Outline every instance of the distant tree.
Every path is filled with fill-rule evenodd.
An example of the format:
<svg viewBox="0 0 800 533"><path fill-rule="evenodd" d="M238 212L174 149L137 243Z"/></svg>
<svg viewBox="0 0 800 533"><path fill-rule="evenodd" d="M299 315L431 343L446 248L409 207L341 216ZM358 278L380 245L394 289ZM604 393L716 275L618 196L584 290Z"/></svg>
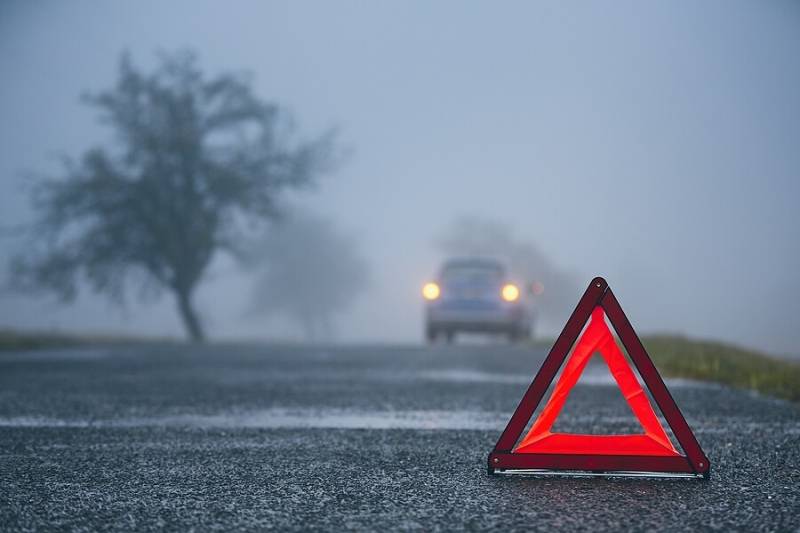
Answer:
<svg viewBox="0 0 800 533"><path fill-rule="evenodd" d="M38 179L31 193L36 218L29 228L33 233L29 248L11 261L12 284L20 289L53 291L66 301L74 298L82 282L120 302L131 282L147 287L171 291L189 338L198 341L204 340L204 329L193 304L193 294L217 252L237 253L243 237L277 215L282 191L312 184L320 174L331 169L333 141L331 132L308 142L293 142L288 117L280 107L257 98L247 77L229 74L205 77L191 52L160 56L157 68L150 74L137 69L126 54L121 58L118 82L113 89L84 97L115 134L113 146L91 148L76 162L67 159L62 177Z"/></svg>
<svg viewBox="0 0 800 533"><path fill-rule="evenodd" d="M330 220L305 213L297 213L288 216L282 225L267 233L253 249L252 264L256 274L250 311L254 314L283 316L299 325L306 337L313 340L332 336L335 316L353 304L368 286L369 271L367 263L362 257L355 241L336 227Z"/></svg>

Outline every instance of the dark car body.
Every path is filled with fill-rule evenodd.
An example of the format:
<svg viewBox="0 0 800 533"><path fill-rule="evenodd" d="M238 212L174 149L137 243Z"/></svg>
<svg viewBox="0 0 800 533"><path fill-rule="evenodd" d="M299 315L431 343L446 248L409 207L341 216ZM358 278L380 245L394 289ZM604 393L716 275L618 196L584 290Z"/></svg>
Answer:
<svg viewBox="0 0 800 533"><path fill-rule="evenodd" d="M426 339L433 341L442 333L450 342L457 332L472 332L505 334L512 340L531 337L533 323L533 313L527 297L527 293L511 280L507 268L500 260L480 258L460 258L445 261L435 281L425 287L431 294L425 294L426 300ZM506 297L515 293L516 299ZM434 293L439 293L435 298L430 298ZM434 292L432 284L439 288Z"/></svg>

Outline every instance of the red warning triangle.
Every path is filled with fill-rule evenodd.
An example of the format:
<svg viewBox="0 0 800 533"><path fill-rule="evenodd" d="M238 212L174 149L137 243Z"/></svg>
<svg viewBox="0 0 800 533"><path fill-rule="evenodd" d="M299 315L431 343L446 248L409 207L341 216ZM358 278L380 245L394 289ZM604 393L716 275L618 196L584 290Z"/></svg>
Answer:
<svg viewBox="0 0 800 533"><path fill-rule="evenodd" d="M489 473L578 473L612 475L667 475L685 477L709 477L709 462L608 285L602 278L594 278L550 352L489 457ZM600 352L624 397L643 429L643 433L626 435L588 435L557 433L551 431L573 387L577 382L593 354ZM670 441L638 379L619 347L606 323L607 316L686 455L679 453ZM562 365L564 368L546 404L526 435L520 440L521 434ZM574 343L571 355L563 364Z"/></svg>
<svg viewBox="0 0 800 533"><path fill-rule="evenodd" d="M645 393L606 325L602 307L596 306L587 327L577 343L546 405L529 432L516 447L514 451L518 453L604 453L619 455L632 454L674 456L678 454L660 423ZM599 352L608 366L625 399L644 430L642 435L577 435L550 432L573 387L577 382L594 352Z"/></svg>

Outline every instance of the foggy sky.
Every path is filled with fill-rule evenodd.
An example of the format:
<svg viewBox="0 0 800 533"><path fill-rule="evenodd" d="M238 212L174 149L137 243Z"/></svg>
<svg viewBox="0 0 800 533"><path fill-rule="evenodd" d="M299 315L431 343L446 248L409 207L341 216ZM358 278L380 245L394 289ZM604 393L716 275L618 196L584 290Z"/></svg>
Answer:
<svg viewBox="0 0 800 533"><path fill-rule="evenodd" d="M107 134L78 100L80 93L107 88L114 82L120 51L129 49L138 65L151 66L158 49L194 48L205 70L250 70L260 95L287 105L296 115L299 130L312 135L335 124L354 153L347 164L313 193L295 198L298 205L335 220L360 240L372 272L369 292L340 321L340 340L420 341L422 325L419 287L439 266L435 237L459 215L476 215L501 221L549 255L552 262L588 280L595 275L605 275L637 329L716 338L786 354L800 354L800 225L797 214L800 168L800 5L795 2L502 3L422 2L122 3L5 1L0 8L0 225L6 229L29 219L20 171L57 171L57 154L77 154ZM170 299L117 311L101 297L85 296L74 307L58 308L51 300L3 296L0 302L0 325L178 335L181 330ZM197 303L213 337L281 335L264 322L241 318L249 284L223 259L214 265ZM12 244L4 237L0 249L5 259Z"/></svg>

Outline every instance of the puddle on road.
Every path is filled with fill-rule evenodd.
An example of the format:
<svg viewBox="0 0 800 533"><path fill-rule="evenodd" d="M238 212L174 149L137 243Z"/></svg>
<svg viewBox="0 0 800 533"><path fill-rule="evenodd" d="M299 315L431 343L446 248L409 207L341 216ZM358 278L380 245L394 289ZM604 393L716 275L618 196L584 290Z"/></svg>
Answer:
<svg viewBox="0 0 800 533"><path fill-rule="evenodd" d="M494 383L517 384L530 384L534 376L526 376L518 374L504 373L496 373L465 369L446 369L420 372L419 376L423 379L435 381L463 383ZM616 385L615 380L606 368L598 365L587 367L577 385L604 386ZM696 387L696 388L715 387L718 385L693 380L668 378L665 382L669 388Z"/></svg>
<svg viewBox="0 0 800 533"><path fill-rule="evenodd" d="M343 429L489 429L502 428L505 422L503 414L475 411L416 410L394 411L356 411L345 409L289 409L275 408L255 412L209 416L183 415L162 420L168 425L186 425L200 427L277 428L320 428Z"/></svg>
<svg viewBox="0 0 800 533"><path fill-rule="evenodd" d="M436 381L463 383L500 383L529 384L532 378L515 374L492 373L466 369L447 369L443 370L424 371L418 374L422 379Z"/></svg>
<svg viewBox="0 0 800 533"><path fill-rule="evenodd" d="M345 409L297 409L273 408L259 411L210 415L188 414L103 420L58 419L41 417L20 417L0 418L0 427L63 427L67 428L110 427L179 427L202 428L262 428L267 429L290 428L367 429L420 429L443 430L463 429L468 430L502 429L507 421L508 414L476 411L413 410L399 411L356 411Z"/></svg>
<svg viewBox="0 0 800 533"><path fill-rule="evenodd" d="M59 428L84 428L96 425L90 421L77 419L58 419L46 417L26 416L12 417L0 418L0 427L19 428L38 428L42 427Z"/></svg>
<svg viewBox="0 0 800 533"><path fill-rule="evenodd" d="M344 409L284 408L271 408L262 410L245 412L232 412L208 415L190 413L165 416L138 417L102 420L94 419L64 419L30 416L0 418L0 428L136 428L159 427L165 428L230 429L358 429L377 430L400 429L427 430L484 430L503 431L510 413L466 410L407 410L363 411ZM800 423L772 422L738 422L736 426L736 433L759 434L765 431L790 435L800 434ZM698 433L707 434L727 433L731 431L728 421L722 425L717 421L703 421L690 419L689 423ZM571 418L571 423L611 425L630 421L627 417L602 416L578 417Z"/></svg>

